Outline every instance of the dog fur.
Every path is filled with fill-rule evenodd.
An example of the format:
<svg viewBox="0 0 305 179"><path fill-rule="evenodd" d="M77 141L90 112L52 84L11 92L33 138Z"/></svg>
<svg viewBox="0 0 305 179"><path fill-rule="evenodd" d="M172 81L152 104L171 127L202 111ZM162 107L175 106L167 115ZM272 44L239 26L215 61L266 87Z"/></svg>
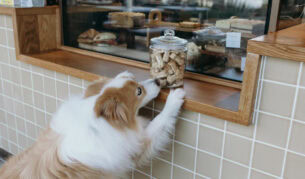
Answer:
<svg viewBox="0 0 305 179"><path fill-rule="evenodd" d="M111 80L105 80L96 82L89 86L86 91L84 96L77 96L73 97L63 104L54 115L49 127L32 147L20 154L9 159L0 170L0 178L6 179L17 178L28 179L41 178L45 179L50 178L59 178L63 179L78 178L90 178L94 179L102 178L109 179L121 177L133 168L144 164L164 149L169 141L169 134L173 131L177 116L184 101L185 92L181 89L172 90L168 97L164 108L161 113L151 121L142 117L137 115L139 109L144 106L158 95L160 88L154 80L147 80L143 82L137 83L131 73L123 72Z"/></svg>

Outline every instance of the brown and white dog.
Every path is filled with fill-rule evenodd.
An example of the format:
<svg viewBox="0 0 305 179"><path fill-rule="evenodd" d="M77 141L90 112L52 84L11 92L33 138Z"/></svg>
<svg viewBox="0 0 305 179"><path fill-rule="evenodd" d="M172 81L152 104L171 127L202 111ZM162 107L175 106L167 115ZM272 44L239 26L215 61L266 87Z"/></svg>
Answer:
<svg viewBox="0 0 305 179"><path fill-rule="evenodd" d="M139 109L144 106L158 95L160 88L154 80L147 80L143 82L137 83L131 73L123 72L111 80L106 80L97 82L88 87L84 96L73 97L63 104L55 114L50 124L50 126L34 145L23 153L9 159L0 170L0 178L46 179L51 178L119 178L136 166L141 165L155 156L163 149L169 141L169 134L173 131L178 113L184 101L185 92L181 89L172 90L168 97L164 108L160 114L150 121L137 115Z"/></svg>

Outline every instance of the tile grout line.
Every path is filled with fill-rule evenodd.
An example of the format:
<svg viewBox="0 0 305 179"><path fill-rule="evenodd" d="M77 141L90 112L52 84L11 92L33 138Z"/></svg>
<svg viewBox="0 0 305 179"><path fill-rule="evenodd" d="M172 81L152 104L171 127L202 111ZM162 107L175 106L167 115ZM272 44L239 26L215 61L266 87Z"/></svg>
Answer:
<svg viewBox="0 0 305 179"><path fill-rule="evenodd" d="M224 124L223 137L222 146L220 160L219 175L219 179L223 178L222 177L222 170L223 166L224 154L225 142L227 127L227 122L226 120Z"/></svg>
<svg viewBox="0 0 305 179"><path fill-rule="evenodd" d="M284 176L285 169L287 157L287 153L290 141L292 130L293 123L295 114L295 110L298 98L299 88L302 72L303 66L303 62L301 62L299 66L299 70L298 74L297 83L295 91L295 95L293 105L292 107L291 118L288 133L285 149L285 151L282 165L281 178L285 177Z"/></svg>
<svg viewBox="0 0 305 179"><path fill-rule="evenodd" d="M253 122L254 124L254 128L252 141L250 157L249 166L248 175L248 179L252 178L251 177L252 168L253 162L254 152L255 148L256 136L257 127L258 123L259 113L257 113ZM262 94L263 84L263 80L260 80L264 78L265 67L266 61L266 57L263 57L261 64L259 77L260 79L257 83L261 85L258 85L257 93L260 93L255 95L259 95L257 99L257 104L256 106L258 110L260 107L261 100Z"/></svg>
<svg viewBox="0 0 305 179"><path fill-rule="evenodd" d="M195 149L196 149L195 151L194 166L193 179L197 178L196 177L195 172L196 174L197 168L197 160L198 152L197 148L198 150L199 136L199 130L200 130L199 126L201 118L200 113L198 113L197 125L196 128L197 128L196 135L196 142L195 146L196 144Z"/></svg>

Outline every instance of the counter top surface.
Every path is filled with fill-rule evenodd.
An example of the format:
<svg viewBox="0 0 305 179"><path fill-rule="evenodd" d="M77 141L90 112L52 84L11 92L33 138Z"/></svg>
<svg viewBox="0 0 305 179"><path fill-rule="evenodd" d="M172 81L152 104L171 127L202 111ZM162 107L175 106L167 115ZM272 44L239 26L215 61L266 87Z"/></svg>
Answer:
<svg viewBox="0 0 305 179"><path fill-rule="evenodd" d="M305 23L298 25L285 29L272 33L255 38L248 41L248 49L247 47L248 52L255 53L261 55L275 57L292 60L299 61L305 61Z"/></svg>

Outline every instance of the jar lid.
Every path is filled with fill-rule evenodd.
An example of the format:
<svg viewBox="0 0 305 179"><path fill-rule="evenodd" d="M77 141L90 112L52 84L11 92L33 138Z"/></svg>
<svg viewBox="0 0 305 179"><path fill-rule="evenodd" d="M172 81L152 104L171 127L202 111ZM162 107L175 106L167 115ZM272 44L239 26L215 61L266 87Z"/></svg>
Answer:
<svg viewBox="0 0 305 179"><path fill-rule="evenodd" d="M186 47L187 41L187 40L180 38L175 36L175 34L174 30L170 29L166 29L164 33L164 36L156 37L151 39L151 43L153 47L156 47L168 49L184 49Z"/></svg>

